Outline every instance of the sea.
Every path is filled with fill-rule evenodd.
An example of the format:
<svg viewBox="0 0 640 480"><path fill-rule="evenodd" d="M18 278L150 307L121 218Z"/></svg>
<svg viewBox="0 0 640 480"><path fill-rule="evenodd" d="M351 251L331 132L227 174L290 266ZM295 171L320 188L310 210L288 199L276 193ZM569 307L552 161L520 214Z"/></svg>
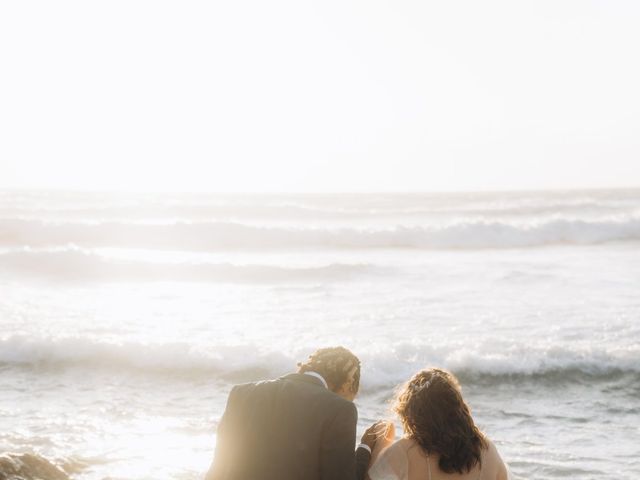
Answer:
<svg viewBox="0 0 640 480"><path fill-rule="evenodd" d="M72 468L76 480L201 480L213 457L217 426L232 384L284 375L319 347L342 345L352 350L362 361L362 385L357 400L360 433L377 418L394 419L390 406L396 387L428 365L449 369L457 375L477 425L492 439L516 479L630 480L640 478L640 189L617 190L468 193L243 195L0 190L0 452L32 452Z"/></svg>

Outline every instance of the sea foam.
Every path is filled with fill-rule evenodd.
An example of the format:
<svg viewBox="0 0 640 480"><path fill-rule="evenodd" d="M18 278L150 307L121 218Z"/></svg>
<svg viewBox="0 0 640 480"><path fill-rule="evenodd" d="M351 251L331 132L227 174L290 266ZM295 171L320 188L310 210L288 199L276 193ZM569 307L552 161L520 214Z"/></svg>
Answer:
<svg viewBox="0 0 640 480"><path fill-rule="evenodd" d="M0 339L0 365L25 368L49 368L129 371L152 375L179 375L184 378L197 377L219 378L232 381L248 378L267 378L283 374L295 368L296 363L307 356L314 348L302 346L293 351L267 349L250 343L231 345L208 345L183 342L155 343L98 340L85 337L29 337L22 335L12 335ZM606 377L615 374L640 374L640 347L613 347L589 348L567 345L549 346L517 342L510 348L498 354L487 352L473 346L420 344L415 342L402 342L388 345L374 345L355 349L363 364L363 386L370 388L390 387L406 380L419 369L429 366L444 367L466 378L515 376L522 377L545 377L549 379L569 379L574 376Z"/></svg>
<svg viewBox="0 0 640 480"><path fill-rule="evenodd" d="M182 281L236 283L260 283L325 282L349 280L358 275L381 273L387 270L382 267L366 264L334 263L304 267L296 267L273 265L200 262L168 263L114 258L74 246L59 249L37 250L26 248L0 253L0 272L30 276L38 278L74 281L121 281Z"/></svg>
<svg viewBox="0 0 640 480"><path fill-rule="evenodd" d="M445 225L411 226L398 225L382 228L308 227L264 226L230 222L177 222L158 224L127 222L48 222L39 220L9 219L0 220L0 245L13 247L18 246L47 247L74 244L84 247L117 247L206 251L227 250L268 250L332 248L337 249L405 248L428 249L482 249L519 248L564 244L571 245L582 245L621 241L640 241L640 217L626 215L597 220L575 219L549 219L542 221L515 222L497 221L456 221Z"/></svg>

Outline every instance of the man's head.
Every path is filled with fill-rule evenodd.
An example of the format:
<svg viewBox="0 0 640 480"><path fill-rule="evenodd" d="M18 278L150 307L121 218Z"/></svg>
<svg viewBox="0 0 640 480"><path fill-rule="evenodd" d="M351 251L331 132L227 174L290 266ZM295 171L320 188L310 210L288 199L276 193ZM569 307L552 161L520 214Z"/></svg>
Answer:
<svg viewBox="0 0 640 480"><path fill-rule="evenodd" d="M356 356L344 347L333 347L329 348L322 348L310 355L307 361L298 363L298 373L315 372L321 375L327 383L330 390L346 399L353 401L358 392L360 377L360 361Z"/></svg>

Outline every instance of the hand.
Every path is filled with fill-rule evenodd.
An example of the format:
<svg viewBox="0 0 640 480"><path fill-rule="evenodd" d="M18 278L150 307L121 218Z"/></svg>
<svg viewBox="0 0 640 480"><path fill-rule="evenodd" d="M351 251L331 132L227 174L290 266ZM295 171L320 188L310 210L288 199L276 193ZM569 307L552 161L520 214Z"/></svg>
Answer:
<svg viewBox="0 0 640 480"><path fill-rule="evenodd" d="M362 437L361 442L367 445L373 450L377 441L383 439L388 442L392 441L395 436L395 428L393 423L391 422L381 420L376 422L366 430Z"/></svg>

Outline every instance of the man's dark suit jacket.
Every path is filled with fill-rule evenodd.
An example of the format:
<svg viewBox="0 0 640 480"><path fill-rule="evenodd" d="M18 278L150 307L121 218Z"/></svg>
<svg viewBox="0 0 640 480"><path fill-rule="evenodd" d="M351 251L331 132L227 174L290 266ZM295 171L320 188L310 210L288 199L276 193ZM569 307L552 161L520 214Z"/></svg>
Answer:
<svg viewBox="0 0 640 480"><path fill-rule="evenodd" d="M369 451L361 447L354 452L356 437L357 409L354 404L327 389L318 378L304 374L291 374L274 380L235 386L229 396L226 409L218 427L215 458L205 480L364 480L370 457Z"/></svg>

